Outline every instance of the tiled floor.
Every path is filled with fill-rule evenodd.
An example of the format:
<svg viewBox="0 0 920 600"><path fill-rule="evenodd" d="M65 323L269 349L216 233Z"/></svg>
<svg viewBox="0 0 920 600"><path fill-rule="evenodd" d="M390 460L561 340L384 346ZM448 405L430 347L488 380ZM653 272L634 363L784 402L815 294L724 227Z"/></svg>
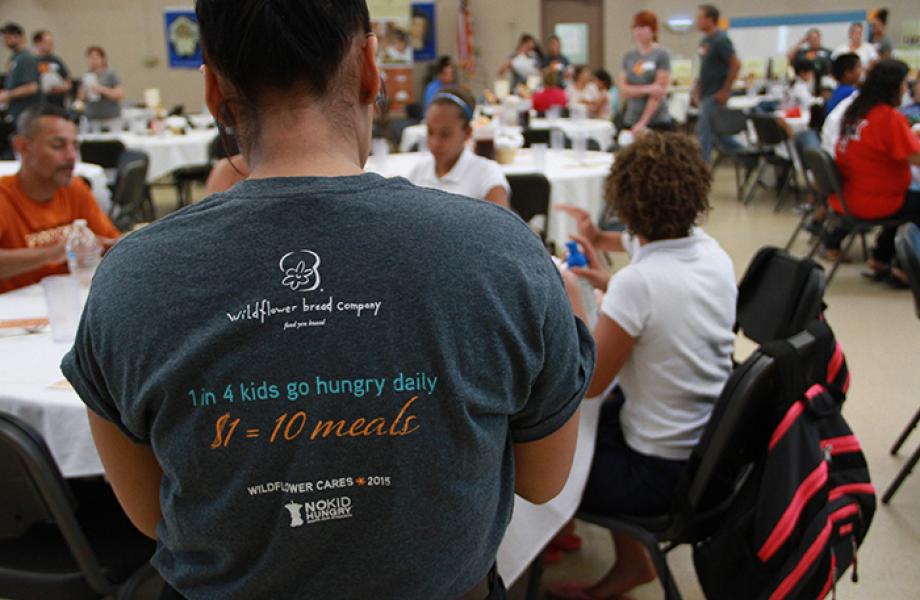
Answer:
<svg viewBox="0 0 920 600"><path fill-rule="evenodd" d="M852 377L852 387L843 413L864 447L873 480L881 495L907 456L920 444L920 430L916 431L897 458L887 453L895 438L920 405L920 321L915 315L910 291L895 291L882 284L873 284L860 277L861 255L854 254L854 264L841 266L826 296L827 317L844 347ZM879 506L865 544L859 554L859 584L852 584L848 574L837 587L838 599L920 599L920 468L903 485L889 506ZM739 277L756 251L765 244L784 246L798 218L789 209L774 214L772 193L763 191L749 208L735 202L731 170L719 168L712 197L713 211L704 227L732 256ZM561 563L546 568L544 584L561 579L582 579L590 581L600 577L612 564L613 552L608 532L580 522L578 528L586 543L580 552L566 556ZM694 575L689 548L679 548L669 555L669 563L687 600L704 598ZM644 586L631 594L637 600L663 597L658 582ZM806 252L805 241L802 237L794 252Z"/></svg>
<svg viewBox="0 0 920 600"><path fill-rule="evenodd" d="M890 457L888 448L920 403L920 320L915 316L910 292L892 290L881 284L872 284L860 277L861 257L856 256L853 264L842 266L827 294L827 316L846 352L853 382L844 413L865 448L874 481L882 493L907 455L920 443L920 430L907 443L900 457ZM852 584L847 575L837 588L838 598L914 599L920 596L920 472L907 480L890 506L880 506L865 544L859 554L859 584ZM763 191L748 208L735 202L732 171L728 168L719 168L712 196L713 210L704 228L721 243L732 257L739 277L756 251L765 244L784 246L798 218L789 209L774 214L772 193ZM579 532L586 541L582 550L545 569L544 584L560 579L595 579L605 572L614 561L610 539L605 530L579 523ZM689 549L685 547L674 550L668 559L686 600L703 599L693 570ZM638 589L631 595L637 600L661 598L660 588L655 582ZM156 201L160 213L174 209L174 196L167 190L157 190ZM805 252L804 235L794 251ZM738 351L743 354L749 347L741 344Z"/></svg>

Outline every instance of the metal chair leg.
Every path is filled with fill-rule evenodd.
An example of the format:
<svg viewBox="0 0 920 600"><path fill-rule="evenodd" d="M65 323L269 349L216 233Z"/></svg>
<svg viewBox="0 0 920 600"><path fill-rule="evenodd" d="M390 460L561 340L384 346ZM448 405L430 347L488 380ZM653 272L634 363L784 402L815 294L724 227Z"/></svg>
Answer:
<svg viewBox="0 0 920 600"><path fill-rule="evenodd" d="M756 170L752 170L752 172L745 181L745 189L742 200L745 205L749 205L753 199L755 190L760 181L762 175L767 163L765 161L761 161Z"/></svg>
<svg viewBox="0 0 920 600"><path fill-rule="evenodd" d="M869 261L869 255L867 243L866 238L866 232L861 230L860 235L864 261Z"/></svg>
<svg viewBox="0 0 920 600"><path fill-rule="evenodd" d="M840 253L834 262L826 280L826 287L829 287L832 280L844 256L847 255L852 245L855 241L856 235L852 233L849 234L845 244L842 247Z"/></svg>
<svg viewBox="0 0 920 600"><path fill-rule="evenodd" d="M901 433L890 451L890 455L896 455L899 450L910 434L917 426L920 421L920 410L918 410L906 427Z"/></svg>
<svg viewBox="0 0 920 600"><path fill-rule="evenodd" d="M882 501L883 504L888 504L903 482L912 471L920 459L920 447L919 445L907 462L899 472L894 480L884 494Z"/></svg>

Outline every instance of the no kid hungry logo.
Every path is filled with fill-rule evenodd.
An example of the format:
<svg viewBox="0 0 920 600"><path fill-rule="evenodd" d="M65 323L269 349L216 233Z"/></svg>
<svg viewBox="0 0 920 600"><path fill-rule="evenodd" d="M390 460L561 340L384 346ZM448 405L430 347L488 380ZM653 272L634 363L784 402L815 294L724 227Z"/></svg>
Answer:
<svg viewBox="0 0 920 600"><path fill-rule="evenodd" d="M305 295L294 301L286 300L279 301L267 298L257 299L224 314L231 323L245 323L255 321L263 326L276 318L283 318L283 331L326 326L329 317L337 313L346 313L357 318L376 318L380 313L384 302L377 300L339 300L331 294L321 298L309 298ZM320 269L322 261L318 253L308 249L301 249L284 253L276 266L282 273L279 283L286 289L297 294L305 294L318 291L322 293Z"/></svg>

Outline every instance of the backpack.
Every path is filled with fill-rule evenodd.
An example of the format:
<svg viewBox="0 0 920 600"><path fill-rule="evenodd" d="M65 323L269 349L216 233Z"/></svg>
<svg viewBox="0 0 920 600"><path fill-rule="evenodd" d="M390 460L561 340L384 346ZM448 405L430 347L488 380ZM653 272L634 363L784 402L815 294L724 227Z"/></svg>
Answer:
<svg viewBox="0 0 920 600"><path fill-rule="evenodd" d="M777 415L770 421L771 435L732 510L710 537L694 546L694 562L702 588L709 600L746 598L772 600L823 598L834 589L835 583L852 564L852 581L858 581L857 552L866 535L876 507L875 491L870 481L867 463L857 440L840 412L850 380L843 351L826 322L818 319L807 328L816 338L813 361L805 361L786 340L763 345L760 350L774 358L782 391Z"/></svg>

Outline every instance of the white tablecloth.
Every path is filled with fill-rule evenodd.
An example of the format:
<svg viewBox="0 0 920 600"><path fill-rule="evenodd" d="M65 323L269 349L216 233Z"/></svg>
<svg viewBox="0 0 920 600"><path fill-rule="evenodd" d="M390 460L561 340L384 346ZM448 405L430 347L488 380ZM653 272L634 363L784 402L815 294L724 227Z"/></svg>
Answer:
<svg viewBox="0 0 920 600"><path fill-rule="evenodd" d="M148 173L148 182L151 182L181 167L209 164L208 147L218 134L216 129L205 130L192 130L182 136L168 133L160 135L129 133L131 132L80 135L80 140L119 140L129 149L142 151L148 154L150 161Z"/></svg>
<svg viewBox="0 0 920 600"><path fill-rule="evenodd" d="M582 137L596 141L600 148L605 150L609 148L613 140L614 128L612 122L600 119L586 119L582 120L562 119L551 120L544 118L532 118L530 124L529 129L542 130L560 129L568 138ZM401 152L408 152L415 148L424 148L427 134L427 126L423 123L404 128L399 147ZM520 132L520 127L504 127Z"/></svg>
<svg viewBox="0 0 920 600"><path fill-rule="evenodd" d="M85 407L73 390L60 386L64 379L59 367L62 358L70 348L71 343L54 343L49 330L31 334L14 330L0 330L0 410L17 416L36 428L45 439L64 477L80 477L102 474L102 466L91 437ZM0 320L48 316L41 286L36 285L0 295Z"/></svg>
<svg viewBox="0 0 920 600"><path fill-rule="evenodd" d="M553 212L552 207L561 203L573 204L586 210L595 218L600 215L604 207L603 190L613 159L613 154L601 152L584 152L584 162L577 161L574 151L569 150L561 151L547 150L545 174L551 184L551 209L547 226L547 238L561 244L569 239L569 234L576 231L574 222L570 217ZM372 158L367 165L367 169L389 177L398 176L407 177L416 163L421 159L423 153L400 153L388 155L385 162ZM500 166L506 175L533 173L537 172L530 149L518 150L514 163Z"/></svg>
<svg viewBox="0 0 920 600"><path fill-rule="evenodd" d="M105 172L103 168L97 165L88 163L77 163L74 170L75 175L84 177L90 181L92 192L102 210L108 213L111 207L111 194L107 184L107 180ZM15 174L19 171L20 165L19 161L0 161L0 176Z"/></svg>
<svg viewBox="0 0 920 600"><path fill-rule="evenodd" d="M27 334L23 332L0 330L0 410L16 415L36 428L45 439L64 477L96 476L104 472L91 437L85 408L74 391L52 386L64 380L58 365L71 344L54 343L49 332ZM600 402L596 399L583 402L575 460L567 482L561 494L551 502L538 507L516 496L512 519L498 552L499 570L507 585L511 585L526 569L552 537L576 512L589 473L593 455ZM0 295L0 320L47 316L41 287L37 285Z"/></svg>

